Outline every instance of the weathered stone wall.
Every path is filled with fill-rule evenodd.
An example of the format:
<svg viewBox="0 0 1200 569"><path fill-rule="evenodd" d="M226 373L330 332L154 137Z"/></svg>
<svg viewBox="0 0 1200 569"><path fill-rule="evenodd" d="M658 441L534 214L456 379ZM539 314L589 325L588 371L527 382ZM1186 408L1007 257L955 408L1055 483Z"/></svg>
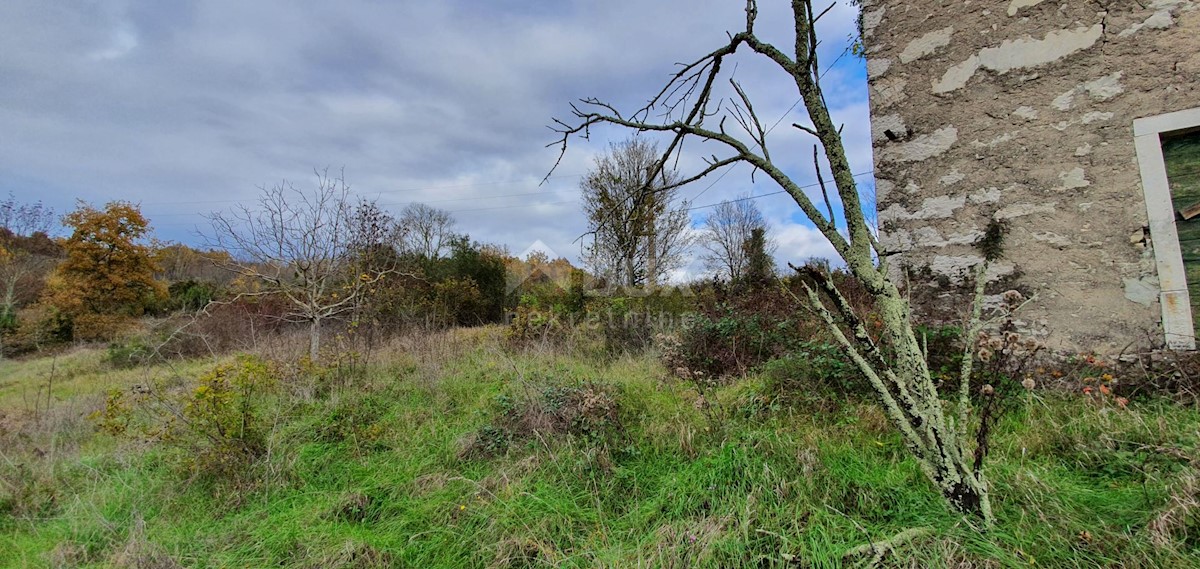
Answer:
<svg viewBox="0 0 1200 569"><path fill-rule="evenodd" d="M1137 118L1200 106L1200 1L1178 0L866 0L863 18L873 122L878 210L882 239L899 277L909 279L918 309L942 318L965 309L954 291L981 256L973 246L992 218L1008 222L1003 261L992 266L995 288L1016 288L1037 298L1022 314L1023 325L1053 348L1114 352L1161 343L1159 292L1134 144L1133 121Z"/></svg>

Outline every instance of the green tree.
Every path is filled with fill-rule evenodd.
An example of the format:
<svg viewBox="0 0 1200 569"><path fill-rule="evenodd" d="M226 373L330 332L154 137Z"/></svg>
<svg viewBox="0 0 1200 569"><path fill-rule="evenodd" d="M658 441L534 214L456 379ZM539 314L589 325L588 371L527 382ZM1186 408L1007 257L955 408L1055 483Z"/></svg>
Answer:
<svg viewBox="0 0 1200 569"><path fill-rule="evenodd" d="M768 251L768 247L765 227L754 227L742 245L746 268L743 276L746 282L753 287L760 287L770 282L775 276L775 265L774 260Z"/></svg>
<svg viewBox="0 0 1200 569"><path fill-rule="evenodd" d="M82 339L105 339L117 331L128 318L139 316L166 297L166 288L154 275L158 270L153 249L143 241L150 231L149 223L135 204L118 201L108 203L102 211L81 202L76 210L63 217L63 224L71 230L71 235L61 242L65 257L48 279L45 301L73 320L76 337Z"/></svg>

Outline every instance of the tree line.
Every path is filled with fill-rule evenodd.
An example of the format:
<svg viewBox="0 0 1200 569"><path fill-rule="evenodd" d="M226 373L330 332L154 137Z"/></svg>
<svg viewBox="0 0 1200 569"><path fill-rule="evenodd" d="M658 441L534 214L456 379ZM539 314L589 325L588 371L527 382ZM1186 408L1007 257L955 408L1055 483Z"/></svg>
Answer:
<svg viewBox="0 0 1200 569"><path fill-rule="evenodd" d="M73 341L112 341L131 331L139 317L201 311L218 312L230 304L269 313L281 325L307 329L310 358L320 357L324 327L331 321L351 322L359 329L383 335L411 325L473 325L500 321L536 291L548 298L573 286L613 292L664 285L688 261L696 244L704 248L703 262L713 277L737 283L754 274L760 280L774 274L767 224L750 199L722 202L707 216L702 227L694 227L687 208L674 189L658 192L648 174L657 150L653 144L635 138L613 145L581 182L582 205L589 223L583 268L538 253L518 260L503 246L476 242L458 229L452 213L417 202L394 214L372 201L355 197L343 175L317 170L310 188L287 181L259 188L257 202L210 214L200 247L158 241L137 205L116 200L100 208L83 202L61 218L43 203L21 204L11 195L0 204L0 337L3 354L14 355Z"/></svg>

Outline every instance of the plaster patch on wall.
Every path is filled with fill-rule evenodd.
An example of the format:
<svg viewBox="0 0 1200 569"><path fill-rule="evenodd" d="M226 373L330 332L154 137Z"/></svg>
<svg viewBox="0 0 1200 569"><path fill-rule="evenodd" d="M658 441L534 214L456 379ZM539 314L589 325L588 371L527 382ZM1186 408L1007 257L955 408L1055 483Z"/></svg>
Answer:
<svg viewBox="0 0 1200 569"><path fill-rule="evenodd" d="M965 206L966 196L937 196L923 200L922 204L919 210L913 214L913 219L931 219L952 217L955 210Z"/></svg>
<svg viewBox="0 0 1200 569"><path fill-rule="evenodd" d="M1169 9L1164 9L1154 13L1142 22L1134 24L1118 34L1118 38L1124 38L1132 35L1144 28L1155 29L1167 29L1174 25L1174 19Z"/></svg>
<svg viewBox="0 0 1200 569"><path fill-rule="evenodd" d="M895 229L881 233L879 238L880 244L885 251L892 252L904 252L913 249L913 241L908 231L903 229Z"/></svg>
<svg viewBox="0 0 1200 569"><path fill-rule="evenodd" d="M876 27L882 22L886 10L885 6L869 12L865 12L862 16L862 25L864 37L870 37L873 33Z"/></svg>
<svg viewBox="0 0 1200 569"><path fill-rule="evenodd" d="M1072 106L1077 89L1073 89L1060 95L1053 100L1051 104L1052 107L1060 111L1068 111Z"/></svg>
<svg viewBox="0 0 1200 569"><path fill-rule="evenodd" d="M966 200L965 196L952 197L948 196L938 196L925 199L917 211L911 212L899 204L894 203L887 208L877 213L877 221L882 224L895 220L918 220L948 218L953 216L954 211L964 206Z"/></svg>
<svg viewBox="0 0 1200 569"><path fill-rule="evenodd" d="M933 259L929 266L930 270L947 277L955 284L962 284L973 268L983 261L982 257L973 255L959 256L937 255ZM999 262L991 264L985 276L989 282L1013 273L1014 265L1009 262Z"/></svg>
<svg viewBox="0 0 1200 569"><path fill-rule="evenodd" d="M947 93L962 88L978 70L980 65L978 56L972 55L965 61L957 65L950 67L940 79L933 82L933 92L936 94Z"/></svg>
<svg viewBox="0 0 1200 569"><path fill-rule="evenodd" d="M872 121L872 141L877 142L888 140L885 131L891 130L894 133L905 133L907 128L902 118L897 114L889 114L877 118Z"/></svg>
<svg viewBox="0 0 1200 569"><path fill-rule="evenodd" d="M1020 9L1034 6L1041 3L1044 0L1012 0L1008 8L1007 12L1010 17L1016 15Z"/></svg>
<svg viewBox="0 0 1200 569"><path fill-rule="evenodd" d="M1091 154L1093 148L1090 143L1086 143L1076 149L1074 155L1077 157L1083 157Z"/></svg>
<svg viewBox="0 0 1200 569"><path fill-rule="evenodd" d="M1061 59L1081 50L1091 47L1102 35L1104 26L1100 23L1089 28L1081 27L1071 30L1061 30L1049 32L1043 39L1037 40L1030 37L1004 41L999 46L981 49L979 53L979 60L982 67L1002 74L1015 69L1034 67Z"/></svg>
<svg viewBox="0 0 1200 569"><path fill-rule="evenodd" d="M1120 82L1124 72L1119 71L1083 84L1082 87L1094 101L1106 101L1111 99L1124 92L1125 88Z"/></svg>
<svg viewBox="0 0 1200 569"><path fill-rule="evenodd" d="M996 212L995 217L1002 220L1015 218L1033 214L1054 213L1057 202L1049 202L1051 203L1032 204L1030 203L1009 205Z"/></svg>
<svg viewBox="0 0 1200 569"><path fill-rule="evenodd" d="M934 82L933 89L935 93L943 93L962 88L979 69L987 69L1003 74L1015 69L1034 67L1062 59L1074 53L1092 46L1102 36L1104 28L1103 23L1088 27L1079 27L1072 30L1059 30L1048 32L1043 39L1035 39L1030 36L1013 40L1006 40L997 46L984 48L962 63L952 67L943 75L942 79Z"/></svg>
<svg viewBox="0 0 1200 569"><path fill-rule="evenodd" d="M868 60L866 67L867 73L869 78L876 78L883 75L890 67L892 62L890 59L882 58L873 58Z"/></svg>
<svg viewBox="0 0 1200 569"><path fill-rule="evenodd" d="M1014 139L1014 133L1005 133L1000 135L985 143L978 140L971 141L972 146L978 148L991 148L1003 143L1008 142Z"/></svg>
<svg viewBox="0 0 1200 569"><path fill-rule="evenodd" d="M914 245L925 246L934 246L945 247L945 241L935 227L925 226L917 229L912 233Z"/></svg>
<svg viewBox="0 0 1200 569"><path fill-rule="evenodd" d="M956 183L965 179L965 174L962 173L956 168L950 171L950 172L939 179L939 183L943 185L951 185Z"/></svg>
<svg viewBox="0 0 1200 569"><path fill-rule="evenodd" d="M1074 105L1075 97L1086 92L1091 99L1098 102L1107 101L1124 92L1125 88L1120 82L1124 72L1117 72L1082 84L1056 97L1051 104L1055 109L1062 111L1070 110Z"/></svg>
<svg viewBox="0 0 1200 569"><path fill-rule="evenodd" d="M1063 249L1071 245L1071 240L1063 235L1048 231L1043 231L1041 232L1032 232L1031 234L1035 240L1053 245L1057 248Z"/></svg>
<svg viewBox="0 0 1200 569"><path fill-rule="evenodd" d="M1026 120L1035 120L1038 118L1039 114L1035 108L1027 106L1019 106L1013 113L1013 115Z"/></svg>
<svg viewBox="0 0 1200 569"><path fill-rule="evenodd" d="M931 227L921 227L913 235L914 246L931 247L943 248L948 246L961 245L973 245L984 235L982 231L974 230L964 233L955 233L943 238L941 234L935 229Z"/></svg>
<svg viewBox="0 0 1200 569"><path fill-rule="evenodd" d="M1115 114L1111 112L1090 112L1084 115L1082 119L1082 124L1090 124L1094 122L1106 121L1112 119Z"/></svg>
<svg viewBox="0 0 1200 569"><path fill-rule="evenodd" d="M997 203L1001 198L1001 191L997 188L985 188L969 196L969 200L973 203L979 204L990 203Z"/></svg>
<svg viewBox="0 0 1200 569"><path fill-rule="evenodd" d="M882 107L889 106L906 98L904 90L907 85L907 81L899 78L882 78L875 81L873 85L873 96L874 102L877 107Z"/></svg>
<svg viewBox="0 0 1200 569"><path fill-rule="evenodd" d="M911 41L899 55L901 63L906 64L921 58L934 52L939 49L948 45L955 29L951 26L942 29L927 33L920 37Z"/></svg>
<svg viewBox="0 0 1200 569"><path fill-rule="evenodd" d="M881 160L900 162L912 162L921 161L942 154L951 148L958 139L958 129L952 125L937 130L930 134L918 137L910 141L885 148L880 154Z"/></svg>
<svg viewBox="0 0 1200 569"><path fill-rule="evenodd" d="M1090 181L1086 179L1085 171L1081 167L1077 167L1069 171L1058 175L1062 181L1062 185L1054 189L1061 191L1086 187L1091 185Z"/></svg>
<svg viewBox="0 0 1200 569"><path fill-rule="evenodd" d="M895 184L889 180L880 178L876 180L875 188L876 198L876 202L884 201L886 197L895 189Z"/></svg>

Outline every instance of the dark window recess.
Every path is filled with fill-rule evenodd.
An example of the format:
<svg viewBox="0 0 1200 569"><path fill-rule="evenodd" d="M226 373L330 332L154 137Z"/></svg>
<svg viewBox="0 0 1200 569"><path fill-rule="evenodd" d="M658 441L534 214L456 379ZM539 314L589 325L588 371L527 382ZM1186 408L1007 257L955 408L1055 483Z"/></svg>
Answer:
<svg viewBox="0 0 1200 569"><path fill-rule="evenodd" d="M1193 317L1194 328L1200 338L1200 270L1200 131L1177 135L1163 135L1162 147L1173 204L1176 214L1176 225L1186 273Z"/></svg>

